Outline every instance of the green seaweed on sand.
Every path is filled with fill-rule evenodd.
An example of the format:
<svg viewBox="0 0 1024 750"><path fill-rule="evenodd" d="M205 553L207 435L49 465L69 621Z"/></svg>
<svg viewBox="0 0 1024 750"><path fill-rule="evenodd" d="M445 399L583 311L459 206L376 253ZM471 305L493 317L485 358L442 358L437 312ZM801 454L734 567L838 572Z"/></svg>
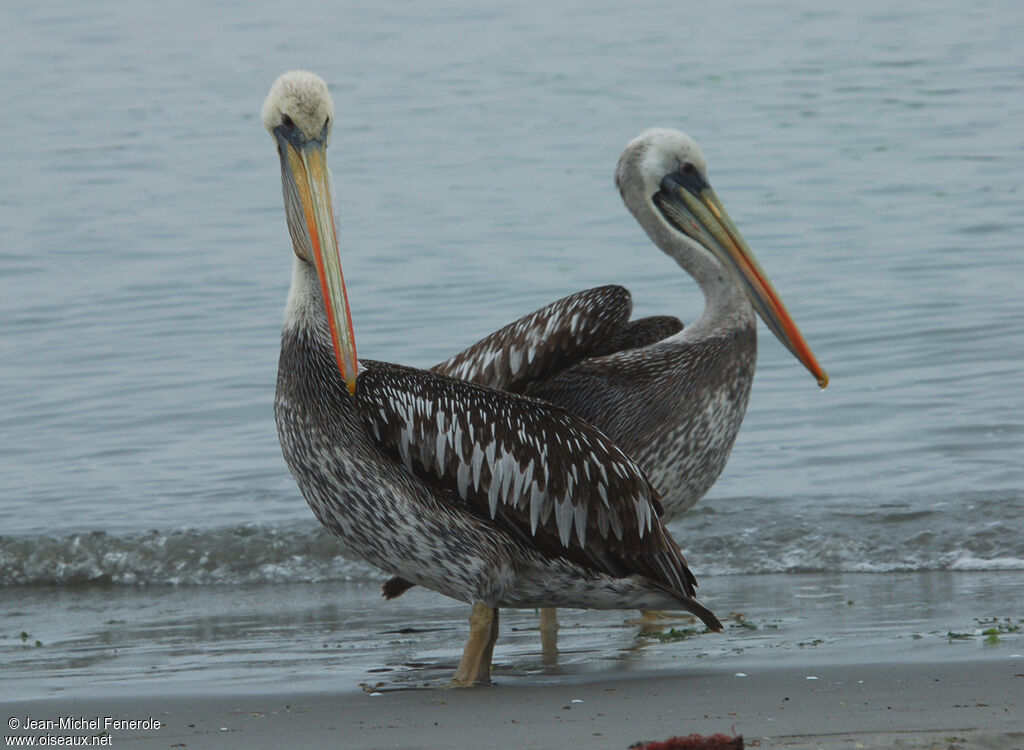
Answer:
<svg viewBox="0 0 1024 750"><path fill-rule="evenodd" d="M27 646L29 645L29 639L32 638L32 634L22 630L19 636L23 644ZM39 648L43 646L43 643L39 640L34 640L34 647Z"/></svg>
<svg viewBox="0 0 1024 750"><path fill-rule="evenodd" d="M729 623L729 629L736 629L757 630L758 626L747 619L744 613L740 612L730 612L729 619L733 621Z"/></svg>
<svg viewBox="0 0 1024 750"><path fill-rule="evenodd" d="M983 619L975 618L975 621L982 630L982 635L1003 635L1016 633L1020 632L1024 619L1019 620L1015 623L1011 617L1000 618L992 617L994 618Z"/></svg>
<svg viewBox="0 0 1024 750"><path fill-rule="evenodd" d="M986 619L974 618L979 627L972 633L965 633L950 631L947 634L949 641L970 640L979 635L983 637L982 643L987 646L997 645L1002 642L1001 636L1019 634L1024 623L1024 618L1016 621L1009 617L1000 618L995 617Z"/></svg>

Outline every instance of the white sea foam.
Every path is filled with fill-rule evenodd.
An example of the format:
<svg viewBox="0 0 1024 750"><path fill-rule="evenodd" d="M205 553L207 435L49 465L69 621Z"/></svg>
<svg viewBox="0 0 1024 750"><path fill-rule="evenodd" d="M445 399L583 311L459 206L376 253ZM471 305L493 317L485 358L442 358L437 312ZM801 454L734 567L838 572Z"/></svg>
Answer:
<svg viewBox="0 0 1024 750"><path fill-rule="evenodd" d="M970 571L1013 570L1024 570L1024 559L1013 557L1000 557L988 559L975 557L968 552L953 561L949 566L949 570Z"/></svg>
<svg viewBox="0 0 1024 750"><path fill-rule="evenodd" d="M96 584L132 586L353 581L379 582L386 576L382 572L347 555L341 544L313 521L274 526L267 524L116 535L102 532L64 536L0 536L0 585L34 586ZM781 573L880 573L937 570L968 571L1024 570L1024 541L1003 524L970 524L950 510L946 519L924 518L909 514L836 519L836 513L823 510L794 519L764 517L762 524L737 535L731 531L733 511L697 511L672 527L696 576ZM921 525L937 525L940 520L945 524L944 534L922 534Z"/></svg>
<svg viewBox="0 0 1024 750"><path fill-rule="evenodd" d="M154 531L141 534L113 535L100 532L62 537L26 536L0 538L0 585L34 586L92 584L137 585L206 585L252 583L312 582L344 580L373 580L382 578L382 574L371 566L345 556L339 543L315 524L296 524L278 527L254 524L210 530L184 529L163 533Z"/></svg>

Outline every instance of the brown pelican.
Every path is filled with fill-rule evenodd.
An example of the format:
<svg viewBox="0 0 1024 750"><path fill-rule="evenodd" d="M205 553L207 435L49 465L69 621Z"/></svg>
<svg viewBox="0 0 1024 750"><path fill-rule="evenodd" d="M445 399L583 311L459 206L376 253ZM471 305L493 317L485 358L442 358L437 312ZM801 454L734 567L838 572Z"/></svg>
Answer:
<svg viewBox="0 0 1024 750"><path fill-rule="evenodd" d="M660 498L637 465L600 432L562 408L516 394L497 391L430 372L358 358L337 245L331 181L325 158L333 121L333 106L325 82L309 72L290 72L275 81L262 110L262 121L276 143L280 158L286 217L294 249L293 274L285 315L275 403L276 422L285 460L316 517L358 556L410 582L473 604L470 635L452 685L487 683L500 607L660 608L692 611L714 630L722 627L714 615L694 599L694 580L677 545L660 522Z"/></svg>
<svg viewBox="0 0 1024 750"><path fill-rule="evenodd" d="M632 305L629 291L620 286L607 286L575 293L540 309L482 339L469 348L432 368L436 372L543 399L566 409L601 430L640 465L663 499L665 520L687 511L709 490L724 469L747 407L756 361L756 313L824 388L829 381L765 274L707 180L706 158L694 140L675 129L650 129L629 143L619 158L615 179L625 204L656 245L695 279L705 295L705 310L695 323L684 328L675 317L658 317L629 321ZM551 611L541 613L546 653L551 651L557 622ZM384 585L385 596L395 597L407 588L407 582L393 578Z"/></svg>

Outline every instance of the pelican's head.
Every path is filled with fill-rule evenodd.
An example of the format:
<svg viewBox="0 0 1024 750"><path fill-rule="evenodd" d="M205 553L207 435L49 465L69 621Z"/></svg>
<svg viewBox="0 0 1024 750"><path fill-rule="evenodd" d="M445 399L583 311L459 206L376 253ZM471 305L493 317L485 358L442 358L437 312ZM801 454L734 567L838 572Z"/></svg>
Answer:
<svg viewBox="0 0 1024 750"><path fill-rule="evenodd" d="M326 83L312 72L292 71L280 76L274 83L263 105L262 122L276 143L281 162L282 184L287 220L295 254L299 259L316 267L338 367L351 393L355 391L357 368L353 328L340 261L334 217L333 183L326 162L326 149L329 143L334 114L333 104Z"/></svg>
<svg viewBox="0 0 1024 750"><path fill-rule="evenodd" d="M333 102L326 84L319 76L310 72L297 70L282 74L274 83L263 105L261 119L268 132L277 140L280 127L284 136L299 135L304 139L321 141L324 147L328 146L334 114Z"/></svg>
<svg viewBox="0 0 1024 750"><path fill-rule="evenodd" d="M820 366L755 257L708 182L706 160L700 148L692 138L676 130L656 128L645 132L628 144L619 159L616 171L616 183L626 203L635 212L640 205L661 224L665 230L691 251L709 256L738 280L754 308L768 327L791 352L815 377L822 388L828 385L828 376Z"/></svg>

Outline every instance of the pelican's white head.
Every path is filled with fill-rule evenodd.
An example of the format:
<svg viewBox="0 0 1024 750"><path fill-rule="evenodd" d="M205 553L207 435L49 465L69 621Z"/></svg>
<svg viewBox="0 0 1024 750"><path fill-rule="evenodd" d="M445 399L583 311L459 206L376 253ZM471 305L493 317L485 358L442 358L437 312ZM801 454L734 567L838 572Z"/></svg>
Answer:
<svg viewBox="0 0 1024 750"><path fill-rule="evenodd" d="M680 169L686 164L690 164L703 175L707 170L706 160L698 144L689 136L677 130L664 128L651 128L629 142L620 156L617 166L615 180L620 192L630 189L640 188L648 201L661 189L661 183L664 176Z"/></svg>
<svg viewBox="0 0 1024 750"><path fill-rule="evenodd" d="M297 70L283 73L274 83L263 104L261 119L268 132L273 136L277 127L296 128L309 140L322 140L325 147L329 144L330 135L334 117L334 106L327 85L322 78L308 71Z"/></svg>
<svg viewBox="0 0 1024 750"><path fill-rule="evenodd" d="M823 389L828 380L760 265L708 182L706 160L700 148L692 138L676 130L655 128L646 131L628 144L620 156L616 170L616 183L626 205L656 243L695 276L705 289L711 303L709 289L715 289L722 298L733 299L737 285L770 329L816 378Z"/></svg>

